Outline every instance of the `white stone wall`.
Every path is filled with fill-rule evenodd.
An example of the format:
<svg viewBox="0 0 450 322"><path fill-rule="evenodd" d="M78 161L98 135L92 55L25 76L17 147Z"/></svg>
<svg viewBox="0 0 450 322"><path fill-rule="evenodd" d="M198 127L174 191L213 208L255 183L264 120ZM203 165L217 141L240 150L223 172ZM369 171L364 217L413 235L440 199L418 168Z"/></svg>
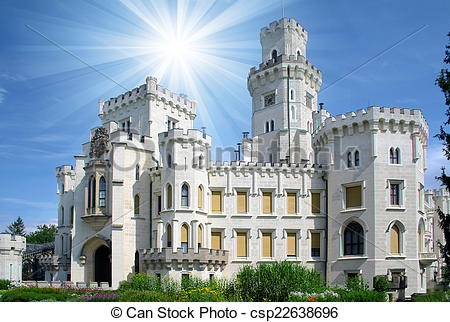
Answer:
<svg viewBox="0 0 450 322"><path fill-rule="evenodd" d="M0 279L4 279L12 281L22 281L22 255L25 250L26 246L26 238L21 236L6 234L0 234Z"/></svg>

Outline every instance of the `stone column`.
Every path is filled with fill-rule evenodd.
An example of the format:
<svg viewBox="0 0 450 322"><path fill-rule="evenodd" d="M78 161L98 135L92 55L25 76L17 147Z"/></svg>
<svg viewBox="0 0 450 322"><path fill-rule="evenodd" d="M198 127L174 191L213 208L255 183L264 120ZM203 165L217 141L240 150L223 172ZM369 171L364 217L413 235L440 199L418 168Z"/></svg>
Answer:
<svg viewBox="0 0 450 322"><path fill-rule="evenodd" d="M202 246L209 249L211 249L211 223L205 223L205 227L204 240L205 246Z"/></svg>
<svg viewBox="0 0 450 322"><path fill-rule="evenodd" d="M189 248L193 248L196 253L198 252L198 228L199 224L198 220L192 220L191 223L191 231L192 229L191 238L192 246Z"/></svg>
<svg viewBox="0 0 450 322"><path fill-rule="evenodd" d="M177 248L181 248L181 230L180 232L181 227L179 226L178 219L174 218L172 220L172 250L173 252L177 252Z"/></svg>
<svg viewBox="0 0 450 322"><path fill-rule="evenodd" d="M157 221L157 226L156 243L155 248L157 248L160 252L163 247L163 235L164 227L162 219Z"/></svg>

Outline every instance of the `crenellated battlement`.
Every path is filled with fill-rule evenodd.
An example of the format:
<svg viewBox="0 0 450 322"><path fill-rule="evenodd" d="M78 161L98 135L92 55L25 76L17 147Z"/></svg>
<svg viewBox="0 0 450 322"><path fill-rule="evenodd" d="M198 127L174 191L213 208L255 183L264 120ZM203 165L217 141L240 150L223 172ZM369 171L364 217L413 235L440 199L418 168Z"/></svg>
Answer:
<svg viewBox="0 0 450 322"><path fill-rule="evenodd" d="M386 107L372 106L365 109L359 109L355 112L350 112L326 118L315 130L313 134L313 141L319 140L321 136L329 134L334 131L338 131L338 133L344 133L343 128L350 129L349 133L353 134L355 126L357 127L357 132L361 133L365 131L364 124L367 124L370 130L377 130L384 131L388 130L390 125L396 131L405 132L409 131L419 134L423 142L427 141L429 130L428 125L423 115L419 109L394 108Z"/></svg>
<svg viewBox="0 0 450 322"><path fill-rule="evenodd" d="M99 115L101 119L105 119L107 115L119 109L135 103L148 97L155 99L178 109L182 112L191 115L196 113L196 102L192 100L188 100L186 95L174 93L158 84L157 83L157 79L153 77L147 77L146 83L114 98L110 98L109 100L99 100Z"/></svg>
<svg viewBox="0 0 450 322"><path fill-rule="evenodd" d="M298 23L297 23L295 19L291 18L283 18L277 21L274 21L267 27L262 28L260 33L262 37L263 36L276 32L281 29L290 29L295 31L296 33L307 41L308 37L308 32Z"/></svg>
<svg viewBox="0 0 450 322"><path fill-rule="evenodd" d="M263 63L259 64L259 68L253 67L250 70L248 77L249 78L254 75L262 72L268 70L273 67L281 64L282 63L290 63L291 68L291 72L296 71L301 71L310 75L314 75L315 77L322 78L322 72L314 65L303 56L291 55L283 55L278 56L276 60L269 60Z"/></svg>
<svg viewBox="0 0 450 322"><path fill-rule="evenodd" d="M212 174L224 171L254 171L296 173L294 174L305 173L313 173L319 171L326 170L326 166L315 164L311 165L303 163L293 163L289 164L285 163L273 163L252 162L236 161L226 162L217 161L211 164L210 168L207 170Z"/></svg>
<svg viewBox="0 0 450 322"><path fill-rule="evenodd" d="M75 175L75 173L72 165L63 165L56 168L56 177L67 175L71 175L69 176Z"/></svg>
<svg viewBox="0 0 450 322"><path fill-rule="evenodd" d="M160 145L163 145L170 141L185 142L196 142L202 145L207 146L211 146L211 136L207 135L202 131L195 129L189 129L186 131L183 129L172 129L165 132L159 133L158 137Z"/></svg>
<svg viewBox="0 0 450 322"><path fill-rule="evenodd" d="M25 250L26 246L26 238L18 235L14 235L1 233L0 236L0 252L3 251L9 251L13 250L15 253L20 254Z"/></svg>

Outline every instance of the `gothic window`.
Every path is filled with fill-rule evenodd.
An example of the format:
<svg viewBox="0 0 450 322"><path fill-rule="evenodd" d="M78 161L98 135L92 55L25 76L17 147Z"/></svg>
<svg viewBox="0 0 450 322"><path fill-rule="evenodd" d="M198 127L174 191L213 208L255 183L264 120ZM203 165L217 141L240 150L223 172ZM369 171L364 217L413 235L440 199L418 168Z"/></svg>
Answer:
<svg viewBox="0 0 450 322"><path fill-rule="evenodd" d="M134 269L135 273L139 274L138 273L140 272L139 267L139 252L137 251L135 252L134 267L135 265Z"/></svg>
<svg viewBox="0 0 450 322"><path fill-rule="evenodd" d="M182 186L181 193L181 206L184 207L188 207L189 205L189 190L187 184L183 184Z"/></svg>
<svg viewBox="0 0 450 322"><path fill-rule="evenodd" d="M299 59L301 55L301 53L299 49L297 52L297 59Z"/></svg>
<svg viewBox="0 0 450 322"><path fill-rule="evenodd" d="M203 187L200 185L198 188L198 208L201 209L203 208Z"/></svg>
<svg viewBox="0 0 450 322"><path fill-rule="evenodd" d="M139 215L140 213L140 198L139 194L136 194L134 198L134 213L135 215Z"/></svg>
<svg viewBox="0 0 450 322"><path fill-rule="evenodd" d="M296 110L294 106L291 106L291 120L295 121L296 119Z"/></svg>
<svg viewBox="0 0 450 322"><path fill-rule="evenodd" d="M350 168L353 166L352 158L352 154L353 153L349 152L347 154L347 167Z"/></svg>
<svg viewBox="0 0 450 322"><path fill-rule="evenodd" d="M171 168L172 166L172 159L171 154L168 154L167 157L167 164L168 168Z"/></svg>
<svg viewBox="0 0 450 322"><path fill-rule="evenodd" d="M135 170L135 180L139 180L140 176L140 168L139 164L137 164Z"/></svg>
<svg viewBox="0 0 450 322"><path fill-rule="evenodd" d="M397 183L391 183L390 186L390 197L391 205L400 205L400 185Z"/></svg>
<svg viewBox="0 0 450 322"><path fill-rule="evenodd" d="M172 187L169 183L167 186L167 194L166 198L167 202L167 209L171 209L172 207Z"/></svg>
<svg viewBox="0 0 450 322"><path fill-rule="evenodd" d="M64 215L65 217L64 212L64 207L61 207L61 225L64 225Z"/></svg>
<svg viewBox="0 0 450 322"><path fill-rule="evenodd" d="M94 177L95 176L91 176L89 180L88 191L88 208L95 208L95 199L96 181Z"/></svg>
<svg viewBox="0 0 450 322"><path fill-rule="evenodd" d="M393 224L390 230L390 253L393 254L399 254L400 252L400 231L397 225L398 224Z"/></svg>
<svg viewBox="0 0 450 322"><path fill-rule="evenodd" d="M294 100L294 91L292 88L290 91L290 99L293 100Z"/></svg>
<svg viewBox="0 0 450 322"><path fill-rule="evenodd" d="M72 227L74 223L74 214L75 216L74 210L74 206L72 206L71 209L71 223Z"/></svg>
<svg viewBox="0 0 450 322"><path fill-rule="evenodd" d="M199 168L202 169L203 167L204 159L203 155L200 155L199 158Z"/></svg>
<svg viewBox="0 0 450 322"><path fill-rule="evenodd" d="M102 207L106 207L106 182L104 177L103 176L100 178L99 185L99 206Z"/></svg>
<svg viewBox="0 0 450 322"><path fill-rule="evenodd" d="M348 224L344 231L344 255L364 255L364 234L362 226L356 222L352 222Z"/></svg>
<svg viewBox="0 0 450 322"><path fill-rule="evenodd" d="M275 49L272 51L271 57L275 62L277 59L278 54L276 50Z"/></svg>
<svg viewBox="0 0 450 322"><path fill-rule="evenodd" d="M354 157L354 161L355 167L358 167L360 164L360 155L358 149L356 152L355 150Z"/></svg>
<svg viewBox="0 0 450 322"><path fill-rule="evenodd" d="M271 120L270 125L270 131L274 131L274 120Z"/></svg>
<svg viewBox="0 0 450 322"><path fill-rule="evenodd" d="M199 225L198 228L198 248L201 248L203 244L203 230L202 225Z"/></svg>
<svg viewBox="0 0 450 322"><path fill-rule="evenodd" d="M390 163L393 164L399 164L400 162L400 152L399 148L393 149L395 148L390 148Z"/></svg>
<svg viewBox="0 0 450 322"><path fill-rule="evenodd" d="M166 233L167 243L167 247L172 247L172 228L170 224L168 224L167 227Z"/></svg>
<svg viewBox="0 0 450 322"><path fill-rule="evenodd" d="M268 133L269 131L269 122L266 122L265 125L265 133Z"/></svg>
<svg viewBox="0 0 450 322"><path fill-rule="evenodd" d="M182 225L181 230L181 246L183 250L184 254L188 252L189 244L188 239L189 233L189 229L187 224L186 223Z"/></svg>

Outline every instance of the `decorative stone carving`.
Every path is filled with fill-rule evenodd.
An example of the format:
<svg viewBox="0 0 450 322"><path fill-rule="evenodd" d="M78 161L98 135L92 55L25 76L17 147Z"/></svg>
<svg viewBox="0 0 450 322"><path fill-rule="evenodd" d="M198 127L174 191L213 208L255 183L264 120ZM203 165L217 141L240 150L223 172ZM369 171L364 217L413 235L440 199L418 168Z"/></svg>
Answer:
<svg viewBox="0 0 450 322"><path fill-rule="evenodd" d="M90 150L89 157L92 158L99 158L108 150L109 136L106 129L104 127L100 127L95 130L95 131L94 135L91 140Z"/></svg>

